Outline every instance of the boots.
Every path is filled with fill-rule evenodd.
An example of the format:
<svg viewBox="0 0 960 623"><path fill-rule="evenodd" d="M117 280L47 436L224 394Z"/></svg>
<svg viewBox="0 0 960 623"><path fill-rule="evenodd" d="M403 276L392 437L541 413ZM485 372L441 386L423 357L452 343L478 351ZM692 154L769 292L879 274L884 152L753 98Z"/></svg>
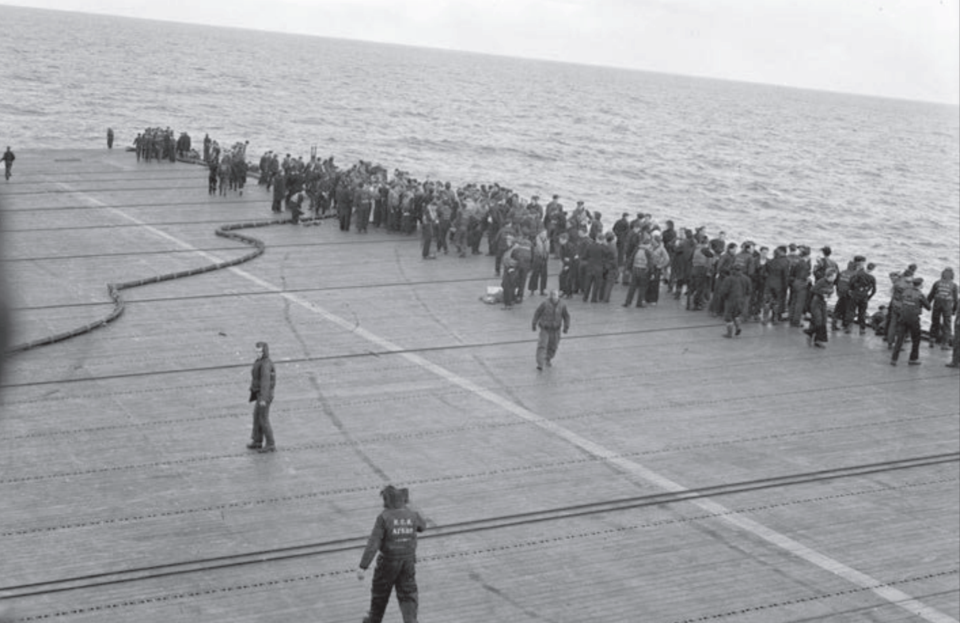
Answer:
<svg viewBox="0 0 960 623"><path fill-rule="evenodd" d="M732 322L730 323L726 323L726 332L724 335L725 338L732 338L733 336L734 326Z"/></svg>

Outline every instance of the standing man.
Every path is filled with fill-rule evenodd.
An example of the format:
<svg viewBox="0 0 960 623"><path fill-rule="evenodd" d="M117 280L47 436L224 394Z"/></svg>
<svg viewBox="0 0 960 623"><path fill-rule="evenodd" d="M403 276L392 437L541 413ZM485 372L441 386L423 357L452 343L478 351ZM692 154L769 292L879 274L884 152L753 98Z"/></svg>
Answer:
<svg viewBox="0 0 960 623"><path fill-rule="evenodd" d="M730 338L741 335L740 317L744 312L751 295L752 282L744 273L741 264L734 264L730 271L717 288L717 297L718 309L722 312L726 327L723 337Z"/></svg>
<svg viewBox="0 0 960 623"><path fill-rule="evenodd" d="M10 147L11 146L7 146L6 150L3 155L2 159L4 163L5 171L5 178L8 182L11 176L12 165L15 159L15 156Z"/></svg>
<svg viewBox="0 0 960 623"><path fill-rule="evenodd" d="M560 339L560 331L567 334L570 324L570 317L564 302L560 301L559 292L555 289L550 291L548 300L542 302L535 312L532 321L532 330L536 331L539 326L540 331L536 355L537 369L542 371L544 365L551 366L551 362L557 351Z"/></svg>
<svg viewBox="0 0 960 623"><path fill-rule="evenodd" d="M816 281L811 290L810 303L810 317L809 326L805 331L808 337L808 345L820 348L826 348L824 344L828 341L827 332L827 316L826 301L832 294L837 275L835 268L828 268L824 275Z"/></svg>
<svg viewBox="0 0 960 623"><path fill-rule="evenodd" d="M934 283L927 297L928 302L933 305L929 339L931 349L939 342L942 350L948 350L952 341L951 330L952 318L958 307L958 288L957 283L953 281L954 273L952 268L945 268L941 274L941 279Z"/></svg>
<svg viewBox="0 0 960 623"><path fill-rule="evenodd" d="M906 333L910 332L911 342L911 349L908 365L920 365L919 356L919 349L921 338L921 315L924 308L929 310L931 306L927 299L919 289L924 280L920 277L914 277L911 283L904 287L900 300L900 309L897 319L895 337L890 364L896 366L900 351L902 347Z"/></svg>
<svg viewBox="0 0 960 623"><path fill-rule="evenodd" d="M851 307L848 311L848 315L859 325L859 335L865 335L866 331L868 303L876 292L876 279L872 274L875 267L874 263L868 263L864 269L862 261L857 272L850 280L850 287Z"/></svg>
<svg viewBox="0 0 960 623"><path fill-rule="evenodd" d="M114 140L114 133L112 129L113 128L108 128L107 131L107 143L108 149L112 149L113 144Z"/></svg>
<svg viewBox="0 0 960 623"><path fill-rule="evenodd" d="M257 342L255 346L257 354L257 358L252 367L251 374L250 396L249 401L254 403L252 435L251 443L247 444L247 449L256 449L261 453L272 452L276 450L272 427L269 420L269 410L273 399L276 380L275 368L269 356L269 350L267 342Z"/></svg>
<svg viewBox="0 0 960 623"><path fill-rule="evenodd" d="M384 509L377 518L362 556L357 573L358 580L363 581L365 572L375 555L379 552L371 588L371 608L362 623L381 623L385 610L394 587L404 623L417 623L418 605L418 589L415 576L417 533L425 530L426 523L419 513L407 508L408 490L388 485L381 492Z"/></svg>

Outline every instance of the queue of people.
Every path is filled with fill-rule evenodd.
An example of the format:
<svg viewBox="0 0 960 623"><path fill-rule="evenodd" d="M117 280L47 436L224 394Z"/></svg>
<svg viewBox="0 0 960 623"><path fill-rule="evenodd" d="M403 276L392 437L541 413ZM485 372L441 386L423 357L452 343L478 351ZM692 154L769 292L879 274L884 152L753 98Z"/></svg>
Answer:
<svg viewBox="0 0 960 623"><path fill-rule="evenodd" d="M560 261L556 288L563 299L580 296L585 303L609 303L617 284L625 288L623 306L641 308L658 304L662 289L692 312L704 311L725 321L724 338L739 337L744 321L803 327L810 347L825 348L831 331L867 333L868 327L884 339L892 353L891 363L895 365L905 337L917 335L908 362L919 364L920 317L924 308L932 311L928 345L955 352L949 367L957 367L958 297L954 271L947 267L928 293L920 297L922 284L914 266L890 274L889 300L871 314L868 307L880 288L875 273L877 265L856 254L842 269L829 246L822 247L815 259L809 246L791 243L769 248L748 240L738 243L727 240L723 230L711 237L704 228L677 228L670 219L661 226L650 213L624 214L608 228L600 212L588 210L582 200L568 213L557 194L545 206L535 194L528 201L500 183L453 186L449 181L419 180L398 169L389 175L385 167L361 160L347 169L339 168L332 157L320 160L313 152L309 160L268 150L260 158L257 183L272 193L272 212L291 211L293 224L312 224L336 216L340 230L367 234L369 226L407 235L420 234L422 259L433 260L452 251L460 258L483 254L481 247L486 237L486 255L493 258L494 273L501 278L503 309L522 303L526 294L546 296L551 256ZM245 162L245 143L231 154ZM220 155L214 141L208 159L215 162ZM836 303L831 311L826 304L836 294ZM301 222L308 210L312 219Z"/></svg>
<svg viewBox="0 0 960 623"><path fill-rule="evenodd" d="M307 202L316 219L335 214L343 231L367 232L368 225L408 235L420 231L422 259L433 260L454 250L457 256L480 255L483 238L502 286L504 310L523 302L525 295L546 295L550 256L560 259L557 289L563 298L581 297L583 302L609 303L617 283L625 288L623 307L658 305L662 288L687 308L724 318L727 339L741 335L743 321L803 327L810 347L825 348L832 330L865 335L869 327L886 341L895 365L905 336L915 336L909 362L919 364L920 312L933 308L929 345L947 350L956 345L958 297L953 270L947 268L926 295L920 291L923 280L915 276L916 266L890 273L890 300L871 315L867 308L879 290L875 264L857 254L841 268L829 246L822 247L815 259L809 246L791 243L769 248L748 240L738 243L727 241L723 231L712 237L702 228L676 228L670 219L659 225L649 213L625 214L608 228L599 212L590 212L581 200L569 214L556 194L545 206L536 194L527 200L500 184L452 186L450 182L420 181L397 169L390 177L384 168L362 160L343 172L332 159L309 161L268 152L261 157L261 185L274 188L273 211L281 211L283 203L296 214L300 202ZM826 303L836 294L836 302L831 312Z"/></svg>

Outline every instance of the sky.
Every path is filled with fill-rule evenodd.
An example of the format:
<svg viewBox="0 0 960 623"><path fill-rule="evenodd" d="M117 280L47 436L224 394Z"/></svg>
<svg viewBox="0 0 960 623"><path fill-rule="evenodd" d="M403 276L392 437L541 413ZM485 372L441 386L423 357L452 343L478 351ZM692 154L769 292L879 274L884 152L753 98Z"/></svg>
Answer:
<svg viewBox="0 0 960 623"><path fill-rule="evenodd" d="M906 99L960 104L960 0L0 0L5 4L401 44L616 67Z"/></svg>

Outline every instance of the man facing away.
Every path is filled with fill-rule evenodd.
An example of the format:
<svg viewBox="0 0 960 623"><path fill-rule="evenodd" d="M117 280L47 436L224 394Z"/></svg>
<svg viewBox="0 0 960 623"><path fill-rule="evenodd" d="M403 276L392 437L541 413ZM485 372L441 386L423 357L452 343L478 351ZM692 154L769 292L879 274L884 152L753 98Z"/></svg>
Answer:
<svg viewBox="0 0 960 623"><path fill-rule="evenodd" d="M536 354L537 369L542 370L544 365L549 366L557 351L560 339L560 331L567 334L570 324L570 316L565 304L560 299L559 292L555 289L550 291L549 298L540 304L534 314L532 322L532 330L536 331L539 327L540 331Z"/></svg>
<svg viewBox="0 0 960 623"><path fill-rule="evenodd" d="M367 616L363 619L363 623L381 623L392 591L396 588L397 598L404 623L417 623L418 605L418 590L415 571L416 559L417 534L426 528L426 522L418 512L407 508L408 490L388 485L381 492L384 509L377 518L362 556L357 573L358 580L363 581L365 572L375 555L379 552L371 588L371 604Z"/></svg>
<svg viewBox="0 0 960 623"><path fill-rule="evenodd" d="M921 316L923 309L930 309L930 303L920 290L923 281L922 277L914 277L910 283L904 288L900 299L900 309L898 314L895 335L895 343L892 348L890 364L896 367L898 359L906 334L909 333L911 338L911 348L908 365L920 365L919 356L919 347L921 339Z"/></svg>
<svg viewBox="0 0 960 623"><path fill-rule="evenodd" d="M257 357L251 369L250 402L254 402L253 421L251 441L247 446L248 449L255 449L262 453L276 451L275 442L269 418L269 410L273 399L276 380L275 369L269 355L269 348L267 342L257 342L255 346Z"/></svg>

